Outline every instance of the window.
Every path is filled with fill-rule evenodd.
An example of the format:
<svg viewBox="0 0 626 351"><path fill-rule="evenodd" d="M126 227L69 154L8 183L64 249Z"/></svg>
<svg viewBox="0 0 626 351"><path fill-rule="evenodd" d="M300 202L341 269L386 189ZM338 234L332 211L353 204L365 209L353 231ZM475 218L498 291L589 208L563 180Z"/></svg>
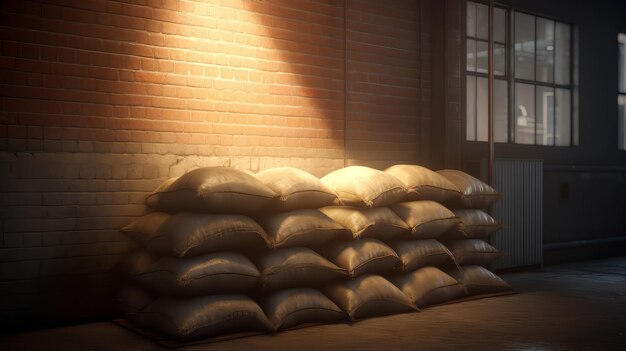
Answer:
<svg viewBox="0 0 626 351"><path fill-rule="evenodd" d="M494 141L537 145L572 146L573 95L572 60L572 29L569 24L508 9L495 7L494 12ZM466 139L470 141L487 141L487 88L488 6L477 2L467 1L466 58Z"/></svg>
<svg viewBox="0 0 626 351"><path fill-rule="evenodd" d="M626 150L626 138L624 137L626 134L626 120L625 122L626 108L626 34L622 33L617 34L618 62L617 67L618 71L617 80L618 80L617 87L617 108L618 142L618 146L620 150Z"/></svg>

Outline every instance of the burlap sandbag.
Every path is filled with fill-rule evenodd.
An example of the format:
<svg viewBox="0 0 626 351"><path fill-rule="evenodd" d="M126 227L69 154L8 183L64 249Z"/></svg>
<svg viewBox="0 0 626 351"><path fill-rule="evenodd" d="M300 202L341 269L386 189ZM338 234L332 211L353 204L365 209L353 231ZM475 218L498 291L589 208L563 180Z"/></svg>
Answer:
<svg viewBox="0 0 626 351"><path fill-rule="evenodd" d="M262 227L251 218L241 215L189 213L179 213L172 215L160 212L155 212L139 218L123 228L122 232L133 239L141 242L147 250L162 254L169 254L179 256L191 256L220 251L230 251L243 252L249 250L255 251L269 247L269 241Z"/></svg>
<svg viewBox="0 0 626 351"><path fill-rule="evenodd" d="M403 164L391 166L383 171L394 176L400 180L407 190L407 195L403 201L428 200L432 200L441 203L461 197L461 193L454 184L441 175L427 168L416 165L410 165Z"/></svg>
<svg viewBox="0 0 626 351"><path fill-rule="evenodd" d="M415 306L406 295L390 282L382 277L377 275L364 275L351 280L330 285L324 288L323 291L333 302L349 315L352 320L371 317L409 312L417 310Z"/></svg>
<svg viewBox="0 0 626 351"><path fill-rule="evenodd" d="M455 240L443 242L453 255L457 264L461 266L472 265L486 266L495 260L503 256L503 252L495 248L483 240L477 239L466 239L462 240Z"/></svg>
<svg viewBox="0 0 626 351"><path fill-rule="evenodd" d="M255 263L261 273L261 284L264 290L269 291L299 287L315 287L323 285L336 280L345 279L347 275L346 271L332 263L312 250L304 247L296 247L294 248L287 248L261 254L254 258Z"/></svg>
<svg viewBox="0 0 626 351"><path fill-rule="evenodd" d="M330 205L337 199L336 194L316 177L302 170L290 167L282 167L265 170L260 172L255 175L261 182L276 193L278 198L271 210L281 212L305 208L314 209Z"/></svg>
<svg viewBox="0 0 626 351"><path fill-rule="evenodd" d="M229 167L204 167L190 171L174 180L169 180L148 196L146 201L149 206L162 211L173 213L188 211L194 212L243 214L255 213L268 208L273 205L276 195L273 191L252 175Z"/></svg>
<svg viewBox="0 0 626 351"><path fill-rule="evenodd" d="M397 240L389 243L389 245L397 254L401 262L399 266L400 270L405 271L412 271L425 266L443 267L451 269L458 268L453 255L445 246L435 239L424 239L422 240Z"/></svg>
<svg viewBox="0 0 626 351"><path fill-rule="evenodd" d="M259 298L259 303L273 325L275 330L283 330L305 325L331 323L346 319L347 315L334 303L327 297L317 290L309 288L295 288L275 292Z"/></svg>
<svg viewBox="0 0 626 351"><path fill-rule="evenodd" d="M232 333L255 332L267 332L272 330L271 324L259 306L247 296L241 295L211 295L184 299L171 297L160 297L138 313L135 321L137 325L150 328L173 339L184 340L190 340L214 337Z"/></svg>
<svg viewBox="0 0 626 351"><path fill-rule="evenodd" d="M258 287L260 274L258 270L250 260L241 254L230 252L218 252L187 258L182 258L171 256L163 256L146 265L147 260L141 254L129 256L127 266L133 268L129 273L133 279L160 295L195 296L213 294L240 293L250 291Z"/></svg>
<svg viewBox="0 0 626 351"><path fill-rule="evenodd" d="M438 304L461 298L465 296L466 292L462 284L452 277L435 267L427 266L403 275L392 277L389 280L402 291L412 301L420 308L431 305Z"/></svg>
<svg viewBox="0 0 626 351"><path fill-rule="evenodd" d="M351 237L350 233L342 226L338 223L334 221L317 209L300 209L286 212L272 213L257 217L257 221L261 224L268 236L271 247L275 249L279 248L296 247L317 247L333 240L343 240Z"/></svg>
<svg viewBox="0 0 626 351"><path fill-rule="evenodd" d="M458 227L465 235L468 238L484 238L499 230L502 226L492 217L487 213L479 209L458 209L452 211L461 219L462 225Z"/></svg>
<svg viewBox="0 0 626 351"><path fill-rule="evenodd" d="M351 232L354 239L369 238L384 240L389 240L402 235L407 235L409 231L408 225L403 221L390 209L386 207L370 208L361 208L346 206L327 206L319 210Z"/></svg>
<svg viewBox="0 0 626 351"><path fill-rule="evenodd" d="M476 178L464 172L457 170L445 169L445 170L436 171L454 184L457 189L461 192L462 196L457 199L451 199L445 203L451 207L449 208L466 208L481 209L486 208L501 198L501 194L494 190L492 187Z"/></svg>
<svg viewBox="0 0 626 351"><path fill-rule="evenodd" d="M403 202L392 206L391 208L409 227L411 231L408 238L417 239L430 239L439 237L442 234L460 223L460 219L454 215L454 213L442 205L436 202L428 200L419 201Z"/></svg>
<svg viewBox="0 0 626 351"><path fill-rule="evenodd" d="M396 253L391 248L380 241L375 239L364 239L354 241L338 243L324 249L321 254L339 267L345 269L351 277L355 277L365 274L383 274L388 272L401 263Z"/></svg>
<svg viewBox="0 0 626 351"><path fill-rule="evenodd" d="M406 196L406 190L400 181L391 175L378 170L367 167L359 166L351 166L334 171L320 179L321 181L334 191L337 195L339 199L337 205L364 207L368 208L388 206L401 201Z"/></svg>
<svg viewBox="0 0 626 351"><path fill-rule="evenodd" d="M461 272L452 274L464 285L469 296L478 295L493 294L510 293L514 292L511 286L492 272L481 266L471 265L473 266L463 266Z"/></svg>

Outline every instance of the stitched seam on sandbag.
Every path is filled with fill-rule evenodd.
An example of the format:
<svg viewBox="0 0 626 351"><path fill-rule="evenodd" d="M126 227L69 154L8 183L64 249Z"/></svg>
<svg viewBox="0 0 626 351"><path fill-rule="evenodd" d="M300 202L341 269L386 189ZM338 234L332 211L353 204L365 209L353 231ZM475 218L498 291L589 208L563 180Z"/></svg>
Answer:
<svg viewBox="0 0 626 351"><path fill-rule="evenodd" d="M279 246L283 244L290 239L295 237L299 237L303 235L307 235L316 231L329 231L333 230L336 231L340 231L347 230L344 228L319 227L321 228L315 228L305 231L303 231L292 234L278 242L274 240L273 239L273 243L274 247Z"/></svg>
<svg viewBox="0 0 626 351"><path fill-rule="evenodd" d="M217 232L211 234L211 235L200 237L201 241L193 242L189 243L190 245L182 252L177 250L173 248L175 252L177 252L180 256L184 256L188 251L204 244L206 240L211 239L214 237L222 235L229 232L242 233L247 233L258 234L267 244L268 240L266 239L267 235L266 233L253 230L244 230L240 231L230 229L232 230L224 230Z"/></svg>
<svg viewBox="0 0 626 351"><path fill-rule="evenodd" d="M423 222L412 228L411 229L412 232L415 233L419 227L423 226L424 225L439 221L443 221L457 219L460 221L460 218L456 216L451 217L439 218Z"/></svg>
<svg viewBox="0 0 626 351"><path fill-rule="evenodd" d="M234 275L243 277L247 277L260 278L257 276L243 273L219 272L221 273L216 273L206 274L200 275L193 277L182 276L178 278L177 279L178 282L183 283L183 287L188 285L195 280L212 276L223 275Z"/></svg>
<svg viewBox="0 0 626 351"><path fill-rule="evenodd" d="M460 194L462 195L462 194L459 190L455 189L446 188L438 186L430 185L424 184L426 185L422 185L412 186L407 189L415 189L423 187L426 187L435 189L439 190L443 190ZM419 194L419 190L417 193Z"/></svg>
<svg viewBox="0 0 626 351"><path fill-rule="evenodd" d="M400 257L389 254L385 254L387 255L381 256L373 257L366 260L354 267L351 271L351 273L352 273L360 268L365 265L376 260L381 259L389 258L391 257L399 259L399 258Z"/></svg>
<svg viewBox="0 0 626 351"><path fill-rule="evenodd" d="M188 188L183 188L181 189L162 191L155 193L150 194L147 198L160 194L167 194L179 192L184 191L189 191L193 192L197 195L202 198L206 198L209 194L236 194L262 198L271 199L276 198L276 196L268 196L248 193L235 191L219 191L203 193L203 192L196 189Z"/></svg>
<svg viewBox="0 0 626 351"><path fill-rule="evenodd" d="M291 269L310 268L318 268L326 270L331 271L337 272L345 274L346 270L342 268L334 268L325 266L310 264L299 264L299 265L283 267L278 266L274 266L266 269L261 275L266 277L270 275L276 274L285 270Z"/></svg>

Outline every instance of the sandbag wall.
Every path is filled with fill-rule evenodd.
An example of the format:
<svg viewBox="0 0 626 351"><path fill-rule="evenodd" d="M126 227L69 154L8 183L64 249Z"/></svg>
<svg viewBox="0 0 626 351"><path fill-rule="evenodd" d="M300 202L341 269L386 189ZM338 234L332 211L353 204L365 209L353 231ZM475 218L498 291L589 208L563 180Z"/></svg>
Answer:
<svg viewBox="0 0 626 351"><path fill-rule="evenodd" d="M178 340L269 332L305 325L413 311L421 307L479 294L489 294L511 291L508 285L483 267L500 253L480 239L498 229L498 224L482 210L499 196L485 184L460 171L441 171L437 173L416 165L398 165L382 171L356 166L341 169L319 179L301 170L286 167L267 170L254 175L225 167L200 168L165 182L147 198L147 204L156 210L123 228L123 232L141 244L141 249L128 257L119 268L129 281L119 293L127 319L137 325ZM476 248L490 248L495 251L475 253Z"/></svg>

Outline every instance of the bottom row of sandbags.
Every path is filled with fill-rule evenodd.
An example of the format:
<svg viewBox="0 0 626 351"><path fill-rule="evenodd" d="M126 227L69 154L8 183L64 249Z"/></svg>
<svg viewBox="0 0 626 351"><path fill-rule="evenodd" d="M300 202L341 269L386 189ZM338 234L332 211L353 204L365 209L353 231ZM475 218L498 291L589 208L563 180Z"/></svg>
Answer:
<svg viewBox="0 0 626 351"><path fill-rule="evenodd" d="M147 328L176 340L189 340L218 337L226 334L274 332L310 324L321 324L337 322L348 319L355 320L371 317L416 311L423 307L457 300L472 296L512 292L511 286L482 266L465 266L459 271L446 273L437 268L428 266L403 275L393 276L388 280L378 275L368 274L346 281L326 286L322 289L304 288L287 289L252 297L241 294L225 294L186 298L163 296L155 298L143 289L136 286L130 286L120 292L120 301L128 319L137 326Z"/></svg>

